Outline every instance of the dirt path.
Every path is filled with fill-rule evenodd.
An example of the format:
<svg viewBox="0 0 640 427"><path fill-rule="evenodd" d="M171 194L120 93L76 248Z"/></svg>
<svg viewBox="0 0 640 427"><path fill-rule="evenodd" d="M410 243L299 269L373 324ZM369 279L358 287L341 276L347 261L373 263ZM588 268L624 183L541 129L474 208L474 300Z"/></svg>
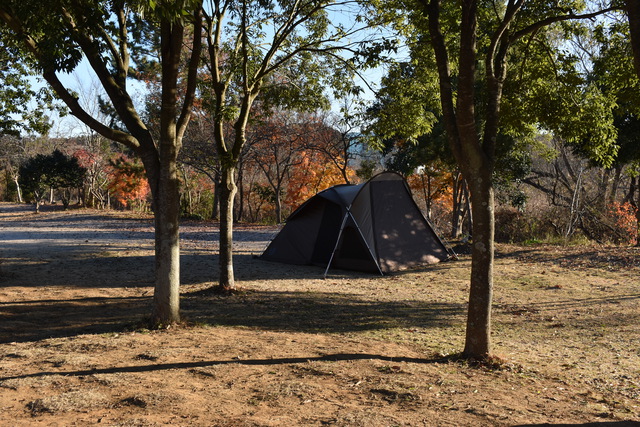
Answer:
<svg viewBox="0 0 640 427"><path fill-rule="evenodd" d="M48 209L35 216L28 207L1 203L0 210L0 426L61 425L158 426L262 426L331 425L346 426L433 425L470 426L592 422L617 427L636 425L640 417L640 260L634 248L603 248L501 247L496 272L494 343L499 358L493 366L473 367L446 357L462 349L468 284L469 259L385 277L336 271L323 281L322 269L268 263L254 259L272 235L274 228L241 226L236 229L236 274L244 293L225 299L206 292L216 281L217 231L215 224L185 223L182 227L182 313L191 326L159 331L144 330L142 320L150 312L153 280L152 223L148 216L84 210L64 212Z"/></svg>

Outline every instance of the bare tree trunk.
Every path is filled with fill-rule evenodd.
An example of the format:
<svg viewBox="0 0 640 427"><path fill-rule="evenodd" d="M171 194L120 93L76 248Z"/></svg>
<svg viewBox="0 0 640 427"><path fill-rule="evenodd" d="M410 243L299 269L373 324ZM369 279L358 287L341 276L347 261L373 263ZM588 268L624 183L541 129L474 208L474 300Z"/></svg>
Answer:
<svg viewBox="0 0 640 427"><path fill-rule="evenodd" d="M495 230L494 214L494 191L491 182L491 175L480 171L478 174L480 179L473 179L471 186L471 191L473 218L473 235L471 280L465 345L464 354L470 357L485 356L490 353L491 345L490 333L491 317L491 308L493 289L494 234Z"/></svg>
<svg viewBox="0 0 640 427"><path fill-rule="evenodd" d="M237 187L235 183L235 167L227 165L223 167L221 174L220 209L221 213L220 228L220 240L219 261L220 273L218 291L225 293L232 292L235 288L235 282L233 264L233 209L234 199L237 191Z"/></svg>
<svg viewBox="0 0 640 427"><path fill-rule="evenodd" d="M640 1L636 0L625 0L625 10L627 14L630 28L630 40L633 53L634 65L637 74L640 78Z"/></svg>
<svg viewBox="0 0 640 427"><path fill-rule="evenodd" d="M282 221L282 202L280 194L280 185L278 185L275 189L274 202L275 200L275 207L276 223L281 225Z"/></svg>
<svg viewBox="0 0 640 427"><path fill-rule="evenodd" d="M215 175L214 188L214 193L212 210L212 214L211 218L215 220L219 219L220 215L220 204L221 176L218 170Z"/></svg>
<svg viewBox="0 0 640 427"><path fill-rule="evenodd" d="M155 243L155 271L156 275L155 282L154 301L152 317L152 324L157 327L166 326L180 321L179 294L180 276L179 213L179 191L178 178L175 165L170 168L162 167L153 197L154 203Z"/></svg>
<svg viewBox="0 0 640 427"><path fill-rule="evenodd" d="M18 174L14 173L13 175L12 173L12 179L16 187L17 194L19 203L24 203L21 187L19 183L19 178Z"/></svg>
<svg viewBox="0 0 640 427"><path fill-rule="evenodd" d="M614 176L608 198L608 204L611 205L615 202L620 185L622 175L622 171L623 167L620 165L616 165Z"/></svg>
<svg viewBox="0 0 640 427"><path fill-rule="evenodd" d="M425 173L420 173L421 177L423 193L423 197L425 198L425 202L426 214L427 219L431 220L432 214L431 209L432 211L431 200L431 177L430 175L426 181L425 178Z"/></svg>
<svg viewBox="0 0 640 427"><path fill-rule="evenodd" d="M575 225L578 221L580 217L581 200L580 197L582 194L582 177L583 169L581 169L577 177L573 194L570 207L570 215L565 234L565 239L567 239L573 235Z"/></svg>
<svg viewBox="0 0 640 427"><path fill-rule="evenodd" d="M451 238L455 239L461 236L462 232L463 210L463 192L462 188L464 181L462 177L462 174L458 173L454 179L453 186L453 207L452 211L451 234Z"/></svg>

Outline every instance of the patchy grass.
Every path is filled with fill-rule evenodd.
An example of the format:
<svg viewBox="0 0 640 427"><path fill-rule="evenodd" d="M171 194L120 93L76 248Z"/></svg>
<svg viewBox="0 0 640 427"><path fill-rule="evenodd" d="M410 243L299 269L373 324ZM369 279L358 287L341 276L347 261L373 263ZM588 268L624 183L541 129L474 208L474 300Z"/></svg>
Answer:
<svg viewBox="0 0 640 427"><path fill-rule="evenodd" d="M640 419L640 288L640 250L605 246L499 245L496 259L493 322L494 357L480 365L456 359L464 344L470 258L465 254L459 260L383 277L333 270L325 281L319 268L265 263L249 255L264 242L264 228L240 226L236 273L242 292L223 297L207 290L216 282L215 227L204 222L184 225L182 308L185 324L156 332L139 328L151 308L153 263L147 218L86 212L81 215L45 212L37 216L13 213L2 218L0 238L23 231L40 237L48 245L5 240L0 247L3 260L0 293L0 420L1 425L66 425L155 426L159 425L232 426L316 425L360 426L415 425L506 425L556 423L616 422L622 427ZM69 245L70 231L78 243ZM3 203L0 213L9 212Z"/></svg>

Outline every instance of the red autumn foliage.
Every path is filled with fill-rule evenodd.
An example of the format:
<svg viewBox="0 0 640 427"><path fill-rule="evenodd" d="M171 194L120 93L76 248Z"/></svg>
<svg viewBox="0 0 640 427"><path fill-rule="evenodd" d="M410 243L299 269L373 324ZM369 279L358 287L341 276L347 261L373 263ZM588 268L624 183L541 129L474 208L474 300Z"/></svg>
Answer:
<svg viewBox="0 0 640 427"><path fill-rule="evenodd" d="M614 226L619 235L624 237L624 243L631 244L636 244L638 239L638 223L636 214L638 209L628 202L623 203L613 202L609 207L609 217L613 220Z"/></svg>
<svg viewBox="0 0 640 427"><path fill-rule="evenodd" d="M293 210L303 202L317 193L332 186L345 183L342 174L332 161L322 157L312 152L301 152L302 160L300 166L292 170L289 180L289 184L285 199L285 204ZM347 173L349 174L350 180L354 179L356 174L353 170L349 169Z"/></svg>
<svg viewBox="0 0 640 427"><path fill-rule="evenodd" d="M110 169L109 173L110 181L108 186L111 196L124 207L142 209L145 207L150 190L147 179L145 178L143 164L137 159L132 160L124 155L120 155L110 162Z"/></svg>

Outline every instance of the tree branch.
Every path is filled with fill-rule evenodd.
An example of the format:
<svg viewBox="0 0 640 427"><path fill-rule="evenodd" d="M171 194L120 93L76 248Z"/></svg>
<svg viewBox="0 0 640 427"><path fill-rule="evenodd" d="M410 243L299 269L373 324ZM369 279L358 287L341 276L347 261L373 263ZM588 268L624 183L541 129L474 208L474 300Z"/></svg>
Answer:
<svg viewBox="0 0 640 427"><path fill-rule="evenodd" d="M77 97L73 96L59 80L54 70L46 68L42 60L43 55L38 46L36 40L27 34L18 18L11 14L10 11L0 7L0 20L4 21L22 40L26 48L34 57L43 70L42 74L45 79L64 103L68 106L72 114L89 127L106 138L119 142L126 146L135 150L140 147L140 143L136 138L129 134L116 129L111 128L103 124L94 118L82 108L78 101Z"/></svg>
<svg viewBox="0 0 640 427"><path fill-rule="evenodd" d="M195 93L197 84L198 72L198 68L202 45L202 24L201 7L197 7L194 16L193 35L192 50L188 65L186 92L181 111L180 116L177 121L177 137L181 141L190 119L193 106L195 99Z"/></svg>
<svg viewBox="0 0 640 427"><path fill-rule="evenodd" d="M526 27L521 30L517 31L510 36L510 42L513 42L522 37L528 34L533 33L546 26L559 22L571 20L591 19L612 11L621 10L621 7L609 7L592 13L577 15L570 10L566 15L553 16L537 22Z"/></svg>

